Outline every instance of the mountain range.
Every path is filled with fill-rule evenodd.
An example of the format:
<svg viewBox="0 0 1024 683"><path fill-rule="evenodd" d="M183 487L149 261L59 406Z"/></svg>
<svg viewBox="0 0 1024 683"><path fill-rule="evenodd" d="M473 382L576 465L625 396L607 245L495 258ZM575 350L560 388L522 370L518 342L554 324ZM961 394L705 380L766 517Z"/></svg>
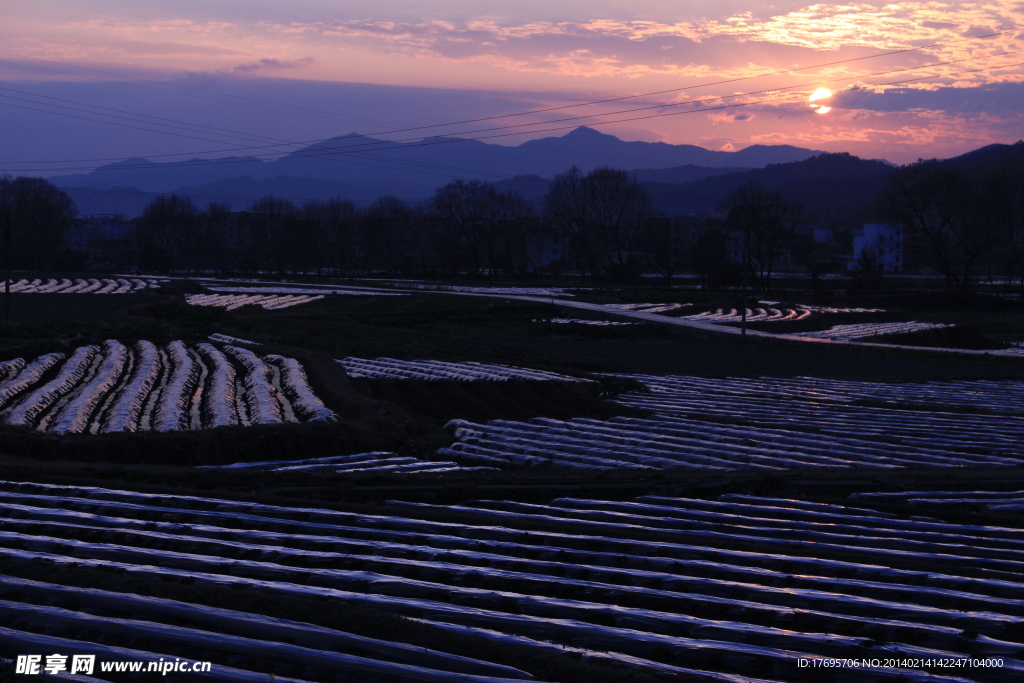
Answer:
<svg viewBox="0 0 1024 683"><path fill-rule="evenodd" d="M137 215L156 193L189 194L199 205L219 200L239 210L261 196L273 195L301 201L339 196L366 203L386 193L410 200L428 199L438 187L457 178L498 181L519 176L550 178L574 165L585 171L604 165L638 172L645 180L679 183L724 173L807 159L821 152L785 145L755 145L733 152L707 150L700 146L628 141L582 126L561 137L542 138L511 146L454 138L435 137L411 142L393 142L352 134L310 144L280 158L265 160L256 156L165 162L136 158L110 164L88 173L51 177L50 181L70 193L82 213L123 213L129 216Z"/></svg>
<svg viewBox="0 0 1024 683"><path fill-rule="evenodd" d="M713 151L692 145L624 141L583 126L564 136L532 140L515 147L451 138L429 138L418 142L396 143L352 134L313 144L278 159L243 157L164 163L143 159L131 159L105 166L90 173L49 178L73 197L81 214L110 214L139 215L157 193L188 195L201 207L215 200L240 211L262 196L279 196L299 202L340 197L367 204L385 193L416 202L429 198L437 187L457 178L487 180L503 190L516 190L540 209L552 178L575 164L585 172L602 165L630 170L650 194L655 211L669 215L701 214L721 204L733 190L750 183L759 184L811 209L843 209L871 205L896 167L887 161L866 160L844 153L828 153L795 147L755 145L736 152ZM1011 145L992 144L942 162L952 167L968 168L1024 158L1024 142Z"/></svg>

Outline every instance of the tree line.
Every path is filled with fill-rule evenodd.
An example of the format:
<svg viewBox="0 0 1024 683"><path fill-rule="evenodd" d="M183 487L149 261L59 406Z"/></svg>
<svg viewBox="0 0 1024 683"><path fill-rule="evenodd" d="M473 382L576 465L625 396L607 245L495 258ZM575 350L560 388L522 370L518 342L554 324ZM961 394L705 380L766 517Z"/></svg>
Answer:
<svg viewBox="0 0 1024 683"><path fill-rule="evenodd" d="M669 278L683 269L725 268L729 273L748 273L751 286L766 286L786 251L801 216L799 207L786 203L780 194L753 187L743 188L730 197L725 219L708 223L718 228L701 237L703 250L687 250L676 240L671 226L655 220L649 195L631 174L622 170L600 167L586 174L576 167L554 177L539 214L522 195L478 180L455 180L438 189L430 200L416 205L392 196L382 196L364 208L342 199L301 204L278 198L262 198L242 212L233 213L216 202L201 210L188 197L168 196L156 198L134 222L133 239L141 268L161 271L271 273L301 272L334 275L385 273L396 275L483 275L512 277L542 273L555 278L571 272L591 281L632 282L647 272L660 271ZM723 248L716 257L705 253L712 241ZM739 235L739 247L729 242L733 234Z"/></svg>
<svg viewBox="0 0 1024 683"><path fill-rule="evenodd" d="M187 197L163 196L152 201L133 223L131 237L140 268L157 271L272 273L300 272L330 275L390 274L397 275L445 275L468 274L513 277L540 273L579 272L592 279L638 277L645 267L645 229L651 214L649 198L633 177L625 171L603 168L585 174L575 168L555 177L541 213L517 191L504 191L480 180L455 180L438 189L428 202L410 203L393 196L383 196L364 207L343 199L299 203L272 197L257 200L244 211L233 213L223 204L212 203L202 209Z"/></svg>
<svg viewBox="0 0 1024 683"><path fill-rule="evenodd" d="M1009 158L993 164L973 167L957 167L934 160L922 160L904 167L894 174L888 187L879 200L878 213L889 220L904 225L912 253L926 266L944 277L950 289L970 289L979 277L1007 277L1019 281L1024 289L1024 163L1019 159ZM1024 142L1013 146L1024 148Z"/></svg>
<svg viewBox="0 0 1024 683"><path fill-rule="evenodd" d="M749 185L734 190L713 216L698 218L691 241L680 241L671 223L654 215L649 195L629 172L605 167L585 173L574 167L554 177L541 207L536 208L521 195L478 180L455 180L438 189L428 201L413 203L388 195L362 206L344 199L299 203L276 197L261 198L239 213L217 202L201 207L186 196L157 196L130 225L123 243L133 266L145 271L266 274L300 272L341 276L377 273L423 276L469 274L512 278L541 273L553 278L570 272L594 281L630 282L645 273L658 272L669 278L685 269L696 273L707 287L743 285L767 291L780 266L804 268L814 280L837 265L835 249L825 249L800 228L807 216L800 206L761 186ZM956 166L940 161L920 161L894 170L886 189L864 216L904 225L906 258L945 277L950 289L970 288L981 276L1011 277L1024 283L1024 165L1016 155L992 165ZM71 197L42 178L0 176L0 229L10 224L10 258L18 269L53 269L68 264L83 247L66 239L78 216Z"/></svg>

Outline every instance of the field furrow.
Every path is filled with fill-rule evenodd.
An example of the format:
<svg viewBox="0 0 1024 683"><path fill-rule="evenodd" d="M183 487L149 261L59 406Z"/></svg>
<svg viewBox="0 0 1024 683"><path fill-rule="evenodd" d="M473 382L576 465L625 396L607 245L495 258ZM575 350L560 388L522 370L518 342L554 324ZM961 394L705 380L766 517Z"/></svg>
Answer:
<svg viewBox="0 0 1024 683"><path fill-rule="evenodd" d="M388 513L372 515L184 496L170 498L127 491L0 482L0 557L6 562L41 560L91 570L102 566L152 581L186 580L209 588L233 586L271 596L313 597L335 605L361 605L452 631L537 649L559 647L643 671L692 676L692 680L805 680L799 660L833 658L983 661L992 665L955 668L867 666L860 680L1012 682L1021 666L1024 588L1017 565L1019 532L1001 527L965 527L858 508L767 498L718 499L647 498L628 502L560 498L545 506L498 500L443 506L392 502ZM218 608L203 622L203 606L92 589L69 607L75 589L15 576L0 580L0 614L29 621L33 633L59 627L94 638L135 636L156 652L160 643L175 641L247 658L270 646L279 660L357 674L377 666L398 666L392 680L403 680L401 665L463 673L516 679L526 674L495 665L407 647L400 641L367 641L343 632ZM301 637L315 643L319 658L283 641ZM866 536L861 525L875 519L892 533Z"/></svg>

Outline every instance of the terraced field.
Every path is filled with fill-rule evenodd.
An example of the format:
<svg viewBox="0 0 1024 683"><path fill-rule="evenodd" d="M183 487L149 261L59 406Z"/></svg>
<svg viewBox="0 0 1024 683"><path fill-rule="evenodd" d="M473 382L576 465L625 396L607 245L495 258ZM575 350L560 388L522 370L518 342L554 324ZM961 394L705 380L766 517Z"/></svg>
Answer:
<svg viewBox="0 0 1024 683"><path fill-rule="evenodd" d="M154 278L118 278L114 279L77 279L73 281L69 279L28 280L22 279L10 282L10 292L15 293L41 293L84 294L88 293L97 294L121 294L135 292L149 288L159 288L160 284L167 281ZM0 289L6 288L6 281L0 281Z"/></svg>
<svg viewBox="0 0 1024 683"><path fill-rule="evenodd" d="M441 474L451 472L483 471L488 470L496 472L496 468L484 467L463 467L452 461L433 461L407 456L401 456L392 452L377 451L357 454L298 460L284 460L253 462L242 462L225 465L201 466L197 469L239 470L273 472L318 472L342 474L415 473Z"/></svg>
<svg viewBox="0 0 1024 683"><path fill-rule="evenodd" d="M554 317L548 320L542 320L536 319L532 322L549 322L555 324L576 324L602 326L625 326L639 324L630 322L583 319Z"/></svg>
<svg viewBox="0 0 1024 683"><path fill-rule="evenodd" d="M932 511L981 509L991 512L999 512L1020 513L1024 512L1024 491L1001 492L983 491L958 491L954 492L938 491L912 491L899 493L887 492L877 492L853 494L854 499L872 502L901 503L914 507Z"/></svg>
<svg viewBox="0 0 1024 683"><path fill-rule="evenodd" d="M20 358L0 363L0 422L56 434L191 430L226 426L333 420L337 417L314 395L301 365L294 359L272 354L261 358L249 350L238 346L201 343L191 347L177 340L162 348L144 339L131 347L112 339L101 344L79 347L68 357L61 353L49 353L28 362Z"/></svg>
<svg viewBox="0 0 1024 683"><path fill-rule="evenodd" d="M866 323L834 326L826 330L815 332L796 333L796 336L845 341L850 341L885 335L901 334L952 327L952 325L909 321L892 323L881 322L877 323Z"/></svg>
<svg viewBox="0 0 1024 683"><path fill-rule="evenodd" d="M869 308L829 307L804 305L791 308L775 308L765 301L765 307L760 308L746 309L746 321L751 322L766 322L803 320L816 314L883 313L882 309ZM690 319L704 322L731 323L741 322L743 316L742 311L735 309L726 309L720 308L714 311L706 311L690 315L675 316L685 319ZM685 305L676 304L665 307L642 308L647 312L665 312L685 308Z"/></svg>
<svg viewBox="0 0 1024 683"><path fill-rule="evenodd" d="M212 672L166 676L167 681L367 683L371 681L622 683L689 680L704 683L1016 682L1024 671L1023 376L1013 358L945 358L862 346L723 335L686 321L701 334L646 335L664 315L734 324L737 312L705 304L603 302L649 300L648 294L596 291L579 299L580 325L635 324L634 328L536 329L566 312L549 301L572 291L537 288L532 301L506 300L501 287L450 288L502 299L438 295L361 300L359 287L204 280L207 294L185 281L148 296L75 298L78 305L126 302L105 321L45 323L31 339L9 328L23 358L0 361L0 626L0 682L18 654L95 654L102 660L211 660ZM757 303L747 318L790 333L844 323L900 320L902 312L886 311ZM270 313L252 309L222 314L179 305L183 295L205 303L278 306L325 297L327 302ZM992 377L999 381L899 382L939 376ZM191 430L304 421L273 428ZM72 297L22 297L34 307ZM893 378L892 382L840 381L830 377ZM799 372L817 377L769 378Z"/></svg>
<svg viewBox="0 0 1024 683"><path fill-rule="evenodd" d="M854 507L729 494L715 500L646 496L627 502L562 498L543 506L488 499L447 506L394 502L372 514L285 507L185 496L170 497L119 490L4 482L0 484L0 558L10 570L0 581L0 614L22 651L108 653L106 643L130 638L138 659L202 654L239 680L284 680L493 681L529 678L531 658L500 662L502 650L480 646L474 658L408 645L397 628L391 638L371 638L314 623L270 618L261 612L282 599L316 599L323 615L368 608L452 635L449 644L470 636L517 653L534 652L580 664L596 662L620 666L620 681L634 673L685 681L970 681L1008 683L1020 680L1024 642L1024 532L1008 527L962 525L879 512L863 499ZM100 575L121 575L140 592L71 586L26 575L34 565L48 577L73 566L78 585ZM159 597L180 583L202 597L226 588L253 607L247 611ZM831 667L837 660L857 660L858 665Z"/></svg>
<svg viewBox="0 0 1024 683"><path fill-rule="evenodd" d="M364 359L351 357L337 361L349 376L355 378L394 379L418 379L432 381L448 380L465 381L507 381L513 379L551 381L586 381L577 378L544 371L494 364L484 364L473 362L457 363L428 360L405 361L388 358Z"/></svg>
<svg viewBox="0 0 1024 683"><path fill-rule="evenodd" d="M266 295L202 294L186 294L185 299L189 305L222 308L231 311L247 305L256 305L267 310L277 310L322 299L322 295L313 296L307 295L280 295L276 294Z"/></svg>
<svg viewBox="0 0 1024 683"><path fill-rule="evenodd" d="M754 468L768 471L803 468L1009 467L1021 466L1024 437L1024 382L936 382L921 384L893 384L812 379L714 379L678 376L623 375L646 384L648 391L625 392L614 399L620 404L653 412L650 418L615 417L609 420L536 418L527 422L498 420L482 423L454 419L448 426L458 439L451 447L438 450L438 455L496 467L524 466L587 469L654 469L681 468L732 470Z"/></svg>
<svg viewBox="0 0 1024 683"><path fill-rule="evenodd" d="M284 286L244 285L232 286L204 283L204 287L214 293L208 294L185 294L185 300L188 305L223 308L230 311L249 305L259 306L266 310L278 310L322 299L327 295L392 296L402 296L397 292L383 292L354 288L319 288Z"/></svg>

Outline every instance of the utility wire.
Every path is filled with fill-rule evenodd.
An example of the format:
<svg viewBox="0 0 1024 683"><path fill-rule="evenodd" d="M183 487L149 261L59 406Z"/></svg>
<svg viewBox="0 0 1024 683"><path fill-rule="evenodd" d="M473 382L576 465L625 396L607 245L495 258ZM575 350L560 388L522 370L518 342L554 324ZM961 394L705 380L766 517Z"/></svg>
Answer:
<svg viewBox="0 0 1024 683"><path fill-rule="evenodd" d="M358 153L365 147L370 147L369 151L386 151L512 136L527 133L547 132L575 128L578 124L558 126L537 130L495 134L464 138L436 138L401 144L406 141L378 141L301 150L291 154L289 158L323 158L353 150ZM588 125L595 126L698 113L762 104L794 101L804 97L800 95L795 97L777 98L766 97L752 102L745 102L626 118L609 121L596 121ZM807 83L798 85L709 98L691 103L678 103L625 110L608 115L685 105L700 104L711 101L731 99L807 87ZM815 82L832 83L921 69L1018 53L1014 51L933 64ZM1011 63L955 72L874 84L868 87L889 86L1018 66L1023 63ZM255 158L272 158L269 154L251 156L246 159L231 158L206 160L198 159L185 162L169 162L163 168L177 168L201 165L205 166L245 162ZM603 115L591 115L567 118L543 124L516 124L480 130L473 133L500 131L505 131L516 128L592 118ZM150 168L156 164L122 164L117 168ZM47 168L43 169L21 169L41 171L70 170L84 170L79 168ZM839 92L848 92L865 88L856 86Z"/></svg>
<svg viewBox="0 0 1024 683"><path fill-rule="evenodd" d="M978 36L885 52L877 54L764 73L760 74L671 89L605 99L523 112L464 120L432 125L375 132L366 135L382 135L493 120L522 116L632 99L713 86L797 72L894 55L930 49L936 47L989 38L1019 31L1021 29L1011 29ZM319 139L255 147L244 147L227 150L217 150L159 155L151 155L153 158L211 153L221 153L227 151L242 151L252 149L265 149L287 145L309 145L327 141L331 139ZM518 124L522 126L547 125L550 121ZM590 118L600 116L615 115L608 113L577 117L575 118ZM656 106L675 106L689 103L669 103ZM98 161L115 160L114 159L91 159L79 161ZM67 160L59 163L68 163L80 160ZM449 133L449 135L460 135L464 133Z"/></svg>
<svg viewBox="0 0 1024 683"><path fill-rule="evenodd" d="M1012 64L983 67L978 69L966 70L954 73L920 77L912 79L904 79L883 84L877 84L869 87L876 87L880 85L896 85L916 82L953 75L959 75L995 69L1024 65L1024 61ZM154 196L165 196L170 193L138 192L111 190L70 188L73 192L86 191L98 194L138 194ZM649 194L667 199L699 201L706 202L707 197L696 197L658 192ZM248 197L224 195L192 195L187 195L216 199L235 199L256 200L262 197ZM763 100L752 103L740 103L705 109L696 110L696 112L745 106L764 102ZM786 98L771 100L773 102L780 102L802 100L803 95ZM506 184L526 186L526 183L517 183L514 178L506 181ZM696 113L693 111L667 113L666 116L692 113ZM846 90L848 92L865 89L860 86L855 86ZM324 200L312 200L290 199L289 201L301 202L320 201ZM414 171L413 172L427 173L433 175L443 175L426 171ZM369 200L361 200L353 203L373 203ZM648 116L636 118L653 118Z"/></svg>
<svg viewBox="0 0 1024 683"><path fill-rule="evenodd" d="M743 81L793 73L817 68L821 68L899 54L924 50L936 47L955 44L967 41L978 40L1016 32L1022 29L1012 29L951 41L935 43L929 45L890 51L873 55L869 55L790 69L777 70L760 74L716 81L708 83L591 101L576 104L545 108L510 114L484 117L428 126L423 126L372 133L367 135L381 135L440 127L451 125L457 125L530 115L580 107L659 95L739 82Z"/></svg>
<svg viewBox="0 0 1024 683"><path fill-rule="evenodd" d="M5 87L0 87L0 91L9 92L28 96L33 99L0 93L0 97L63 109L68 109L121 119L134 120L128 117L134 117L142 119L152 119L155 124L185 130L198 129L192 132L207 132L218 135L250 141L275 142L286 144L292 144L282 139L247 133L166 118L137 113L119 109L90 104L64 98L53 97ZM69 106L37 101L39 99L65 103L76 106ZM83 107L102 111L94 112L80 109ZM105 112L115 112L109 114Z"/></svg>
<svg viewBox="0 0 1024 683"><path fill-rule="evenodd" d="M17 59L64 66L64 70L28 65L14 59L0 59L0 63L19 68L36 70L67 75L80 75L70 69L113 76L116 80L105 80L95 76L85 76L103 83L118 83L155 91L163 91L211 101L216 101L225 99L236 100L244 106L259 108L282 113L297 113L332 120L352 120L376 125L380 122L359 117L345 116L295 105L284 105L279 102L274 102L185 86L107 71L74 65L69 65L55 61L32 57L21 57ZM135 82L124 83L125 77ZM140 85L146 83L154 85Z"/></svg>

